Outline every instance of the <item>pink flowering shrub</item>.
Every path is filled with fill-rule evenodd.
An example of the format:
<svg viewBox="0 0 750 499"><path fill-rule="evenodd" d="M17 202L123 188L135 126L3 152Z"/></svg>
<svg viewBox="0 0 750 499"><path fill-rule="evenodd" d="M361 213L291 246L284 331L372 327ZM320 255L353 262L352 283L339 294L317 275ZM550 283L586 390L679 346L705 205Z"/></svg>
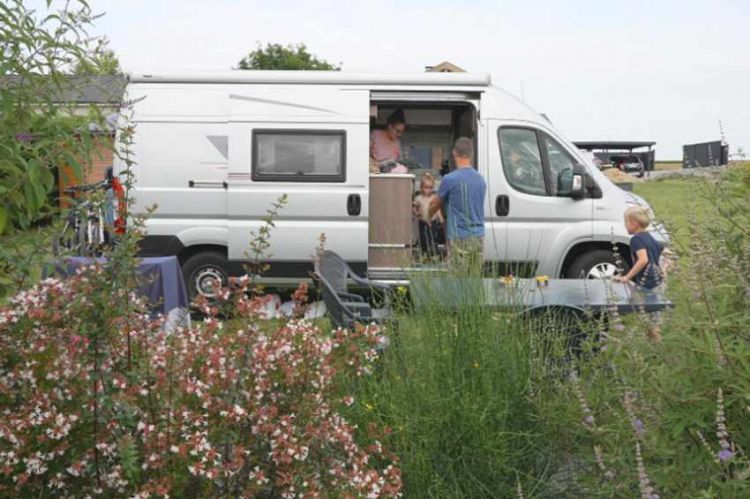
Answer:
<svg viewBox="0 0 750 499"><path fill-rule="evenodd" d="M224 295L233 312L230 320L219 320L213 307L204 305L208 318L192 327L165 333L162 319L150 317L143 304L126 290L112 286L102 268L90 268L64 282L51 278L13 298L0 312L0 496L29 495L81 496L298 497L356 496L389 497L400 495L401 479L395 458L380 442L389 431L373 425L364 433L349 423L343 414L354 399L344 389L351 378L368 375L373 369L380 332L375 325L353 331L324 332L310 322L298 318L274 327L258 318L265 298L247 296L244 281ZM304 310L305 288L295 294L299 310Z"/></svg>

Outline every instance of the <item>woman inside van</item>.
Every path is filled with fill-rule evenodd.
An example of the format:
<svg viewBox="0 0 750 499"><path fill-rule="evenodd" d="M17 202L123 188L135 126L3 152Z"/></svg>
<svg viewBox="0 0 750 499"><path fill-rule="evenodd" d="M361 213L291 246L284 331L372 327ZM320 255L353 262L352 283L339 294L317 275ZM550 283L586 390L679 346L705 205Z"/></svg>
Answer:
<svg viewBox="0 0 750 499"><path fill-rule="evenodd" d="M401 144L400 137L404 134L406 126L404 111L401 109L397 109L387 117L387 125L385 129L372 130L370 140L370 156L377 164L381 171L395 173L406 173L406 168L398 163L401 153ZM395 171L402 168L404 172Z"/></svg>

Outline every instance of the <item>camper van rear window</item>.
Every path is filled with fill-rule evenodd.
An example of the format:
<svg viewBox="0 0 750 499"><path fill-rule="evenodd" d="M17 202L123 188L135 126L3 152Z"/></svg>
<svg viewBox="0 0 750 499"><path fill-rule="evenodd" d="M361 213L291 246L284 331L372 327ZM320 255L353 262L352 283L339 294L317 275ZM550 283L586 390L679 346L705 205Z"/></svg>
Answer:
<svg viewBox="0 0 750 499"><path fill-rule="evenodd" d="M256 181L334 182L345 182L345 131L303 130L254 130L253 135L252 178Z"/></svg>

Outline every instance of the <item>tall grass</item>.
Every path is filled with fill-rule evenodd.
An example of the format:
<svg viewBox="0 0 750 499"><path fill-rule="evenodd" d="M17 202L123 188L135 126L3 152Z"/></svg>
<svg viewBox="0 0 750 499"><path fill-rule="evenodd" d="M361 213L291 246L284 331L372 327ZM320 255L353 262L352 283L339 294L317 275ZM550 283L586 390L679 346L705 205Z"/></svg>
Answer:
<svg viewBox="0 0 750 499"><path fill-rule="evenodd" d="M530 325L514 308L500 314L479 306L475 288L462 290L451 308L445 308L445 297L432 296L416 307L405 304L391 329L392 345L385 353L378 376L365 380L359 385L357 410L363 421L375 419L393 429L388 444L400 456L407 497L510 497L516 495L520 483L528 496L541 489L549 473L552 458L547 451L548 426L539 419L533 400L535 389L546 370L540 356L542 350L530 330Z"/></svg>
<svg viewBox="0 0 750 499"><path fill-rule="evenodd" d="M650 341L647 332L650 325L647 317L634 317L613 327L599 354L576 361L577 382L562 382L544 404L537 399L536 409L547 424L554 426L556 437L549 442L551 452L568 452L585 466L574 476L577 487L587 491L585 497L747 497L750 492L750 468L747 451L750 441L750 354L747 327L750 322L750 196L750 169L739 167L715 178L656 182L650 188L657 215L663 217L675 236L673 250L679 254L679 268L668 277L668 294L676 299L677 308L665 316L662 342ZM670 207L667 202L670 196L683 198ZM590 413L594 424L584 423Z"/></svg>
<svg viewBox="0 0 750 499"><path fill-rule="evenodd" d="M750 492L750 431L750 334L750 259L750 170L739 168L719 178L675 181L680 194L691 188L691 204L702 207L700 215L656 209L677 232L674 249L680 255L678 270L670 275L668 295L678 298L678 309L666 314L660 342L648 334L652 319L645 315L608 318L610 327L600 335L590 334L576 355L567 355L564 345L566 330L559 318L533 322L512 307L501 314L478 306L478 288L455 289L446 297L435 287L418 308L404 302L389 333L393 342L383 356L377 375L357 383L352 417L362 424L374 421L393 429L386 443L400 457L406 497L638 497L747 497ZM654 185L654 195L668 195L669 181ZM589 332L598 332L604 323L594 323Z"/></svg>

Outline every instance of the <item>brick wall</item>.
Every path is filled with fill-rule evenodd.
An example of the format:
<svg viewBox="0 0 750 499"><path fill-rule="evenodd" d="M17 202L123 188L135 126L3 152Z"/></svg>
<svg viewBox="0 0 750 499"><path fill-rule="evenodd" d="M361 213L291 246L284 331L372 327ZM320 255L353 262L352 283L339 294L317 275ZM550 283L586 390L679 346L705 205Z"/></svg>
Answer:
<svg viewBox="0 0 750 499"><path fill-rule="evenodd" d="M113 164L113 151L114 135L100 135L92 138L94 149L90 157L87 161L82 161L83 178L80 178L75 175L71 166L66 164L59 167L58 184L58 189L61 208L66 206L64 191L67 187L74 185L93 183L105 179L105 170Z"/></svg>

